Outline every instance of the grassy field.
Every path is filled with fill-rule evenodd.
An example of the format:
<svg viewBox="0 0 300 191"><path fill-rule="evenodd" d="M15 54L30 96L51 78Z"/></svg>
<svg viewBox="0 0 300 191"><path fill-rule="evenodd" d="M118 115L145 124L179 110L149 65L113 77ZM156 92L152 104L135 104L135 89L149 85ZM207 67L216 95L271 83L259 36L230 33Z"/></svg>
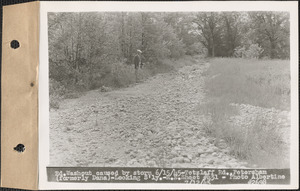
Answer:
<svg viewBox="0 0 300 191"><path fill-rule="evenodd" d="M272 108L275 110L290 111L290 81L289 60L252 60L229 58L216 58L210 60L210 66L206 73L206 95L209 100L206 104L200 106L200 111L211 117L211 122L205 126L207 134L216 138L224 140L230 146L232 154L241 159L253 164L264 167L286 167L286 164L280 164L283 160L282 151L287 148L283 148L283 136L275 131L281 127L275 121L269 120L264 117L264 112L262 112L254 118L248 128L244 128L229 122L231 117L239 114L239 109L231 104L248 104L252 106L258 106L263 111Z"/></svg>
<svg viewBox="0 0 300 191"><path fill-rule="evenodd" d="M209 96L218 97L224 102L248 104L269 108L273 107L282 110L290 110L290 79L289 60L250 60L242 59L220 58L210 60L211 65L206 75L212 77L206 81Z"/></svg>

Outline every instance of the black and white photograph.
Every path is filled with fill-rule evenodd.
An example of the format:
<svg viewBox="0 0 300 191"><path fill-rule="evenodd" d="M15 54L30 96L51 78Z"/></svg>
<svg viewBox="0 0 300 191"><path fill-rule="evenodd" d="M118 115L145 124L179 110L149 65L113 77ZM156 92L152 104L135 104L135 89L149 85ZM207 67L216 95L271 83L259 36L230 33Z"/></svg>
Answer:
<svg viewBox="0 0 300 191"><path fill-rule="evenodd" d="M49 167L108 167L125 168L220 169L290 169L291 125L290 13L286 11L221 11L164 11L160 12L142 11L99 11L87 12L83 11L47 12L49 103Z"/></svg>
<svg viewBox="0 0 300 191"><path fill-rule="evenodd" d="M119 13L85 12L73 13L48 13L49 51L50 125L50 164L64 166L109 166L132 167L187 167L200 168L204 167L237 168L257 167L270 168L289 168L290 98L289 43L289 14L282 12L220 12L174 13L125 12Z"/></svg>

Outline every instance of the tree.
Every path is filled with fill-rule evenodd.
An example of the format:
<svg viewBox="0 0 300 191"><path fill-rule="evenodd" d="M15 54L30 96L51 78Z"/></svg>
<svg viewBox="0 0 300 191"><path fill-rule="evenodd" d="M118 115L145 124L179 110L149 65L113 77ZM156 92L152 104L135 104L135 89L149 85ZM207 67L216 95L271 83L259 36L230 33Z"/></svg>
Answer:
<svg viewBox="0 0 300 191"><path fill-rule="evenodd" d="M52 80L70 89L83 88L89 89L98 87L116 78L117 73L112 70L117 67L122 67L126 63L131 65L136 49L142 49L144 57L143 61L148 63L153 68L158 68L162 59L177 59L186 54L190 55L207 53L208 57L241 55L248 58L267 56L271 58L289 58L289 14L280 12L222 12L178 13L123 12L116 13L100 12L69 12L65 13L48 13L49 57L49 75Z"/></svg>
<svg viewBox="0 0 300 191"><path fill-rule="evenodd" d="M284 57L288 57L289 51L289 17L288 13L278 12L255 12L253 13L249 13L252 22L252 26L255 30L255 34L257 35L257 42L261 44L266 51L266 53L271 59L276 58ZM286 52L282 52L282 50L285 51Z"/></svg>
<svg viewBox="0 0 300 191"><path fill-rule="evenodd" d="M235 48L239 46L241 42L240 43L241 37L241 29L242 25L241 20L241 13L237 12L225 12L221 14L221 15L223 19L223 23L224 27L223 34L225 47L224 47L226 51L225 56L230 57L232 57L234 53Z"/></svg>
<svg viewBox="0 0 300 191"><path fill-rule="evenodd" d="M196 14L196 18L192 21L196 24L201 43L208 49L208 56L214 57L215 56L215 52L218 41L218 37L220 37L220 25L219 21L220 21L219 13L215 12L208 12L210 13L203 12L205 13L200 13Z"/></svg>

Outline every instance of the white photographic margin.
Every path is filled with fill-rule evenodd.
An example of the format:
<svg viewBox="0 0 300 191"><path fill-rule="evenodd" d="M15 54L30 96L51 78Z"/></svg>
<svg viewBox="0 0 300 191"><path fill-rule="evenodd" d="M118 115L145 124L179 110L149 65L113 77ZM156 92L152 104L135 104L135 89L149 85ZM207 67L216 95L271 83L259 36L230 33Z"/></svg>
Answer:
<svg viewBox="0 0 300 191"><path fill-rule="evenodd" d="M40 54L39 77L39 189L80 189L78 190L87 189L259 189L294 189L299 187L299 173L298 171L299 151L298 145L299 141L299 125L298 80L298 49L298 1L205 1L199 2L195 1L187 2L118 2L86 2L82 1L72 2L57 2L40 2ZM68 183L48 182L47 177L46 168L49 164L49 77L48 54L48 27L47 12L129 12L186 12L229 11L284 11L290 13L290 50L291 54L290 61L291 83L291 136L290 159L291 181L291 185L248 185L244 184L230 185L214 185L180 184L169 184L159 183L157 184L137 183Z"/></svg>

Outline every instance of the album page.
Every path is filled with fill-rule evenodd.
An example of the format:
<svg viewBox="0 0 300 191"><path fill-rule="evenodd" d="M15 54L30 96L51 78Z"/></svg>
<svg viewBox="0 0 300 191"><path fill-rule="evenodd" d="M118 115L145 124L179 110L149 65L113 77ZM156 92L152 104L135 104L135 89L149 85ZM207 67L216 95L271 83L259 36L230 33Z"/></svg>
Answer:
<svg viewBox="0 0 300 191"><path fill-rule="evenodd" d="M289 189L298 187L298 19L297 2L282 1L252 2L242 1L202 2L40 2L39 87L39 189L248 189Z"/></svg>

